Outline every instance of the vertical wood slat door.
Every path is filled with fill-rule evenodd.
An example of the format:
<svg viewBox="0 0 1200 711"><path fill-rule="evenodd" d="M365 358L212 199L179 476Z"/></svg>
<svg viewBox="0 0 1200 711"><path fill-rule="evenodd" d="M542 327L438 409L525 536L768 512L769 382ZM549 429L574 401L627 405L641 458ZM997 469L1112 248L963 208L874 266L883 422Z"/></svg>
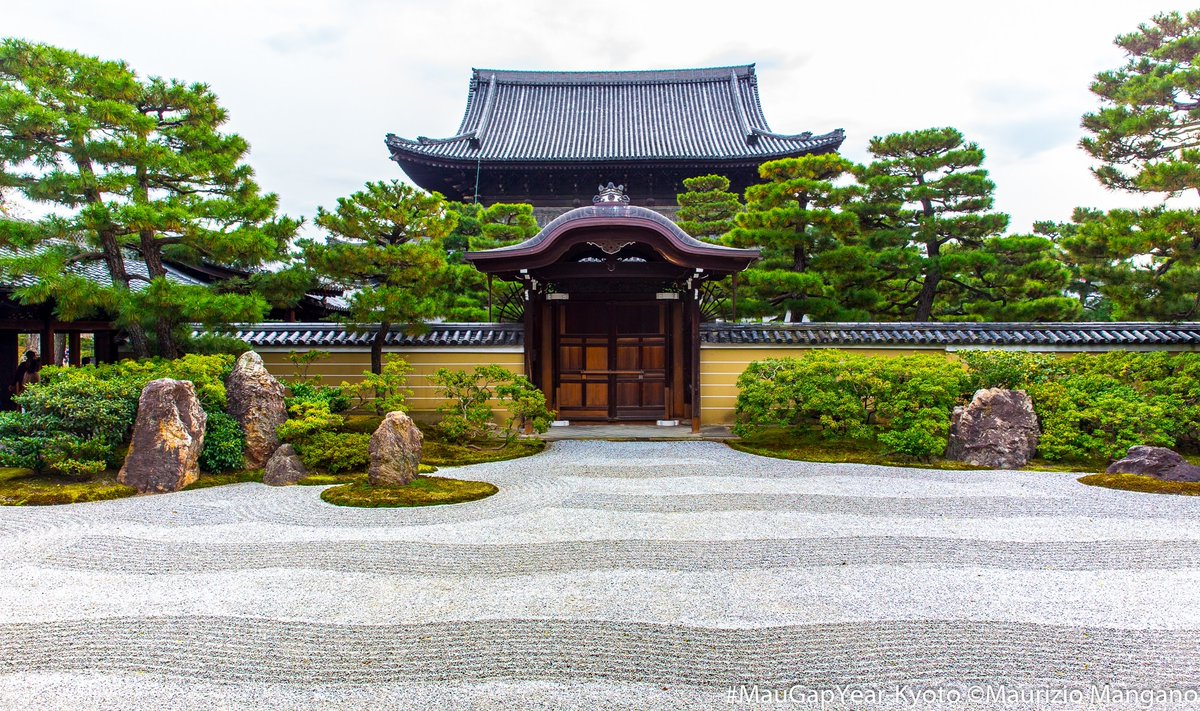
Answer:
<svg viewBox="0 0 1200 711"><path fill-rule="evenodd" d="M559 419L572 420L648 420L663 419L666 410L668 309L665 304L638 302L580 302L561 303L556 331L556 404Z"/></svg>
<svg viewBox="0 0 1200 711"><path fill-rule="evenodd" d="M609 370L612 323L609 305L600 301L559 304L559 316L557 320L556 343L557 418L569 420L607 420L610 416L609 398L610 384L608 375L599 373Z"/></svg>
<svg viewBox="0 0 1200 711"><path fill-rule="evenodd" d="M615 324L613 345L614 357L613 371L614 393L612 413L613 419L634 420L656 420L665 419L667 374L667 307L665 303L658 302L647 304L631 304L626 308L620 308L620 304L615 304L614 313Z"/></svg>

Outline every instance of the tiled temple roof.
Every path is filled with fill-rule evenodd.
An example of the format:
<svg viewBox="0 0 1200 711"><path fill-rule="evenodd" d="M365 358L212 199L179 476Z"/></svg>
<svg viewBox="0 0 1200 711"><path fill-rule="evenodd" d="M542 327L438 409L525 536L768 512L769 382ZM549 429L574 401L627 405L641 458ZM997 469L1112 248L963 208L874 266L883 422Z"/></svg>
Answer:
<svg viewBox="0 0 1200 711"><path fill-rule="evenodd" d="M761 108L754 65L715 68L620 72L551 72L474 69L464 117L455 136L437 139L422 137L412 140L389 134L386 141L394 159L402 165L409 161L445 163L543 163L710 160L763 162L775 158L836 150L845 138L841 128L823 135L773 133Z"/></svg>
<svg viewBox="0 0 1200 711"><path fill-rule="evenodd" d="M1101 347L1200 347L1200 322L1179 323L902 323L702 324L701 331L702 343L709 345L775 345L785 347L953 347L957 348L1020 347L1058 349ZM372 336L371 332L355 332L338 323L266 323L241 326L230 334L255 347L369 347ZM442 324L431 324L426 334L410 336L397 326L388 334L388 347L445 347L522 346L523 336L521 324Z"/></svg>

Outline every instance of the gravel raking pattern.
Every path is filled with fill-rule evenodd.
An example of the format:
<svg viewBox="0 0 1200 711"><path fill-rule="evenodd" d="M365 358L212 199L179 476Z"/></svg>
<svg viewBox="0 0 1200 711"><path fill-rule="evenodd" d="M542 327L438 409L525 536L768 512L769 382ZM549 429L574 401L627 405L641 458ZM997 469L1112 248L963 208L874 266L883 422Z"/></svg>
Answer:
<svg viewBox="0 0 1200 711"><path fill-rule="evenodd" d="M453 470L447 475L494 482L501 493L476 503L419 509L357 510L323 504L317 487L272 488L251 484L63 507L0 510L0 688L2 708L736 708L740 706L823 708L803 691L823 691L825 708L1088 708L1051 694L1057 689L1197 692L1149 704L1103 696L1091 708L1200 708L1200 544L1200 500L1109 491L1078 485L1072 475L1034 472L944 471L781 461L745 455L713 442L560 442L536 457ZM942 692L976 687L1026 695L981 701ZM848 689L878 692L866 702L836 695Z"/></svg>

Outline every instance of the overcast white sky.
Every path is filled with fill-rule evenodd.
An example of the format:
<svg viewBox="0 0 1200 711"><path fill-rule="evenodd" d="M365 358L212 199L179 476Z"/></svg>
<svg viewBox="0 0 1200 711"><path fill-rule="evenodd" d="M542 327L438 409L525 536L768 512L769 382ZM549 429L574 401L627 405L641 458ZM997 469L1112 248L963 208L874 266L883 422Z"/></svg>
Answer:
<svg viewBox="0 0 1200 711"><path fill-rule="evenodd" d="M458 127L472 67L563 70L676 68L757 62L764 109L773 130L784 132L847 130L844 155L865 161L867 141L874 135L945 125L957 127L983 147L997 188L997 207L1011 215L1013 231L1027 230L1036 219L1067 219L1076 205L1110 208L1139 201L1103 190L1090 174L1088 157L1078 148L1080 116L1098 105L1087 89L1092 75L1124 61L1111 40L1161 11L1190 9L1191 5L1170 0L841 1L837 2L584 2L545 0L405 2L334 0L319 2L262 0L145 2L40 0L7 3L0 18L0 33L128 61L139 73L209 83L232 115L229 127L251 141L250 161L265 189L279 193L286 213L306 217L370 180L404 177L383 146L384 134L448 136Z"/></svg>

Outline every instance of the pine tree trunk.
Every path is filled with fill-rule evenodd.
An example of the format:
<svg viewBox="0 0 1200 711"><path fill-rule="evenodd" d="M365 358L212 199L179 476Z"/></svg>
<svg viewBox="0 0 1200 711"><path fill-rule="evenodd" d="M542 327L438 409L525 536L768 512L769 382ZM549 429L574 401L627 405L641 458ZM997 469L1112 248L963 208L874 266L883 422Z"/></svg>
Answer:
<svg viewBox="0 0 1200 711"><path fill-rule="evenodd" d="M371 349L371 369L373 374L382 374L382 353L385 340L391 326L390 322L385 321L380 323L379 327L372 342Z"/></svg>
<svg viewBox="0 0 1200 711"><path fill-rule="evenodd" d="M124 255L114 230L109 228L97 230L97 235L113 287L128 293L130 289L130 279L125 266ZM103 204L103 198L97 184L91 160L84 148L82 139L76 138L73 143L72 159L75 163L81 176L89 180L90 185L86 192L87 201L92 204ZM145 333L140 324L130 323L126 328L135 357L141 359L149 357L149 346Z"/></svg>
<svg viewBox="0 0 1200 711"><path fill-rule="evenodd" d="M942 277L940 261L940 243L935 239L927 243L927 267L921 289L918 296L916 313L913 321L924 322L931 320L933 307L938 287Z"/></svg>
<svg viewBox="0 0 1200 711"><path fill-rule="evenodd" d="M166 278L166 272L158 245L155 239L155 233L150 230L141 230L140 235L140 245L142 254L150 279ZM158 348L158 355L167 359L177 359L180 354L173 332L173 324L159 317L155 322L155 331Z"/></svg>

